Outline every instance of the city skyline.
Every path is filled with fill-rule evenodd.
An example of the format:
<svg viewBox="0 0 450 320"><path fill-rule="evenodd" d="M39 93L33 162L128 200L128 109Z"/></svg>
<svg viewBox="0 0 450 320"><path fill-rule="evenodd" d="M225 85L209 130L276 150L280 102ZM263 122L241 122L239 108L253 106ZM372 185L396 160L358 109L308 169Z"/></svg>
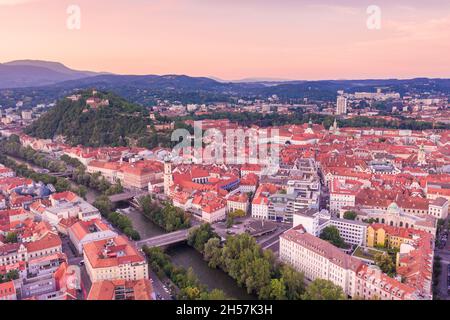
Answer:
<svg viewBox="0 0 450 320"><path fill-rule="evenodd" d="M97 1L93 3L83 0L78 1L81 17L79 30L69 30L66 25L69 3L51 0L2 0L0 4L0 35L6 45L0 53L0 62L22 59L35 59L61 62L74 69L110 72L120 74L187 74L193 76L215 77L225 80L236 80L248 78L268 78L295 80L393 78L413 78L417 77L448 78L450 73L450 31L449 3L439 0L428 1L426 5L416 1L398 1L395 5L385 1L378 1L377 5L381 10L381 30L370 30L367 25L369 2L345 0L335 4L330 1L284 1L284 7L272 0L239 2L235 1L202 3L195 0L151 1Z"/></svg>
<svg viewBox="0 0 450 320"><path fill-rule="evenodd" d="M83 312L83 301L154 301L148 305L160 314L208 319L259 316L267 318L282 311L304 312L310 301L450 301L450 0L155 0L0 0L0 243L0 301L80 301L78 309ZM348 308L342 315L364 317L363 313ZM112 305L97 310L109 310L119 316ZM310 304L316 314L323 311Z"/></svg>

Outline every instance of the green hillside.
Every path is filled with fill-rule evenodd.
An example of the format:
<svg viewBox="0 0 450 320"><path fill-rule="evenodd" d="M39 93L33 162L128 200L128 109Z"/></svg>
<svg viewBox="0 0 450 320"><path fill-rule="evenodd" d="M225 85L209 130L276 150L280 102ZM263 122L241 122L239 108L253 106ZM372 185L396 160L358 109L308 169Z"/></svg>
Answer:
<svg viewBox="0 0 450 320"><path fill-rule="evenodd" d="M94 96L101 101L109 100L109 105L93 107L86 104L86 100L93 97L92 91L82 91L81 98L77 101L72 101L66 98L59 101L57 105L25 129L25 133L32 136L46 139L61 135L66 138L66 142L72 145L81 145L94 147L103 146L122 146L139 144L142 142L155 141L152 138L153 133L147 130L147 125L151 124L147 111L142 107L128 102L114 94L99 92ZM156 140L154 144L158 144Z"/></svg>

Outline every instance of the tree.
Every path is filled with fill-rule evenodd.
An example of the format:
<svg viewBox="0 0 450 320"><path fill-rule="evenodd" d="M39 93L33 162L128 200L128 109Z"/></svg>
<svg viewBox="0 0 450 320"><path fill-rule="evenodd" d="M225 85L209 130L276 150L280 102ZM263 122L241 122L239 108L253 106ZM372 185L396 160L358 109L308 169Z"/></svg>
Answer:
<svg viewBox="0 0 450 320"><path fill-rule="evenodd" d="M393 276L395 276L396 270L396 265L393 260L391 256L389 254L383 253L379 253L375 254L374 260L376 265L382 270L382 272L387 274L392 277Z"/></svg>
<svg viewBox="0 0 450 320"><path fill-rule="evenodd" d="M58 177L56 182L55 187L58 192L63 192L69 190L70 190L70 184L68 180L67 179Z"/></svg>
<svg viewBox="0 0 450 320"><path fill-rule="evenodd" d="M139 232L133 228L133 223L128 217L117 212L112 212L113 206L110 200L107 195L102 195L96 199L93 205L100 211L101 215L107 219L113 225L122 231L126 235L133 240L136 241L141 239Z"/></svg>
<svg viewBox="0 0 450 320"><path fill-rule="evenodd" d="M182 209L176 207L171 204L166 204L162 212L162 218L161 223L165 229L169 232L175 231L177 230L189 228L191 224L189 215L185 213Z"/></svg>
<svg viewBox="0 0 450 320"><path fill-rule="evenodd" d="M320 236L320 238L324 240L329 242L335 246L341 248L345 248L346 246L345 242L344 241L341 237L339 233L339 230L334 226L329 226L325 228L324 228Z"/></svg>
<svg viewBox="0 0 450 320"><path fill-rule="evenodd" d="M8 281L15 280L19 278L19 271L16 269L12 269L14 270L10 270L6 275L7 282Z"/></svg>
<svg viewBox="0 0 450 320"><path fill-rule="evenodd" d="M368 224L372 224L377 222L376 219L372 218L368 219L365 219L362 221Z"/></svg>
<svg viewBox="0 0 450 320"><path fill-rule="evenodd" d="M96 96L101 99L108 100L109 104L107 108L100 108L93 110L86 105L86 99L93 94L88 90L79 92L83 97L78 101L71 101L66 99L62 99L58 101L55 107L50 110L37 120L25 129L26 133L33 136L46 139L59 135L65 136L68 144L75 145L79 144L90 147L109 146L122 146L143 137L152 136L153 134L147 131L147 127L151 122L144 107L139 105L130 103L123 99L111 93L102 92L98 92Z"/></svg>
<svg viewBox="0 0 450 320"><path fill-rule="evenodd" d="M348 211L344 213L344 219L351 220L355 220L357 217L357 213L354 211Z"/></svg>
<svg viewBox="0 0 450 320"><path fill-rule="evenodd" d="M9 138L10 141L15 143L19 143L20 145L20 137L18 135L14 134L12 134Z"/></svg>
<svg viewBox="0 0 450 320"><path fill-rule="evenodd" d="M284 264L281 269L281 276L286 288L286 295L287 299L292 300L300 300L301 296L305 291L305 285L304 276L302 273L298 272L291 267Z"/></svg>
<svg viewBox="0 0 450 320"><path fill-rule="evenodd" d="M80 185L75 191L78 195L79 196L84 199L86 199L86 196L88 191L86 187L82 185Z"/></svg>
<svg viewBox="0 0 450 320"><path fill-rule="evenodd" d="M234 220L233 216L228 216L226 220L226 225L227 229L230 229L234 224Z"/></svg>
<svg viewBox="0 0 450 320"><path fill-rule="evenodd" d="M220 239L216 238L210 238L204 247L204 259L208 262L208 266L211 268L216 268L221 265L221 259L222 255L221 254Z"/></svg>
<svg viewBox="0 0 450 320"><path fill-rule="evenodd" d="M169 203L167 203L162 209L156 201L152 201L151 196L146 196L139 199L139 203L145 217L163 228L167 231L170 232L182 229L189 228L191 224L190 215L186 213L182 210Z"/></svg>
<svg viewBox="0 0 450 320"><path fill-rule="evenodd" d="M97 189L102 192L106 193L107 191L110 187L111 186L109 182L102 176L97 184Z"/></svg>
<svg viewBox="0 0 450 320"><path fill-rule="evenodd" d="M211 292L207 293L203 293L200 298L202 300L225 300L229 299L225 293L221 290L217 289L213 289Z"/></svg>
<svg viewBox="0 0 450 320"><path fill-rule="evenodd" d="M228 216L234 218L232 219L237 218L241 218L246 216L246 212L240 209L233 211L228 214Z"/></svg>
<svg viewBox="0 0 450 320"><path fill-rule="evenodd" d="M302 296L302 300L345 300L346 297L341 287L336 285L332 282L327 280L321 279L316 279L306 288L306 292Z"/></svg>
<svg viewBox="0 0 450 320"><path fill-rule="evenodd" d="M287 266L280 266L273 252L269 250L264 250L258 245L253 237L246 233L244 234L228 237L222 248L219 237L211 237L204 246L203 254L204 258L208 263L209 267L214 268L219 267L237 282L238 286L245 286L249 294L255 294L261 299L299 299L304 290L304 278L302 274ZM191 232L189 239L191 246L197 240L197 236L194 236L195 232Z"/></svg>
<svg viewBox="0 0 450 320"><path fill-rule="evenodd" d="M93 204L100 212L102 215L103 216L108 216L109 214L112 210L112 204L110 200L107 195L103 195L99 197L98 197Z"/></svg>
<svg viewBox="0 0 450 320"><path fill-rule="evenodd" d="M135 230L131 227L128 227L124 229L123 232L134 241L139 241L141 238L139 232Z"/></svg>
<svg viewBox="0 0 450 320"><path fill-rule="evenodd" d="M18 236L16 232L8 232L5 238L5 242L8 243L17 243L18 241Z"/></svg>
<svg viewBox="0 0 450 320"><path fill-rule="evenodd" d="M201 292L199 288L195 286L188 286L188 287L181 289L181 296L182 300L183 298L187 300L196 300L200 298Z"/></svg>
<svg viewBox="0 0 450 320"><path fill-rule="evenodd" d="M247 274L250 276L246 278L245 284L247 288L247 292L250 293L254 292L259 294L259 299L266 299L267 297L261 294L261 289L271 284L271 267L268 261L261 257L260 258L256 258L252 261L246 266L244 266L244 270L243 274Z"/></svg>
<svg viewBox="0 0 450 320"><path fill-rule="evenodd" d="M203 252L205 248L205 244L212 238L218 238L218 236L214 231L212 227L209 223L205 223L207 224L203 224L199 227L190 231L188 237L188 243L189 245L194 247L197 251L202 252Z"/></svg>
<svg viewBox="0 0 450 320"><path fill-rule="evenodd" d="M5 274L4 275L0 274L0 284L6 282L18 279L19 277L19 271L16 269L14 269L9 271Z"/></svg>
<svg viewBox="0 0 450 320"><path fill-rule="evenodd" d="M123 192L123 187L120 181L120 179L117 183L111 186L107 189L105 193L106 195L110 195L119 194Z"/></svg>
<svg viewBox="0 0 450 320"><path fill-rule="evenodd" d="M280 279L272 279L270 285L270 299L279 300L285 300L286 298L286 288L284 282Z"/></svg>

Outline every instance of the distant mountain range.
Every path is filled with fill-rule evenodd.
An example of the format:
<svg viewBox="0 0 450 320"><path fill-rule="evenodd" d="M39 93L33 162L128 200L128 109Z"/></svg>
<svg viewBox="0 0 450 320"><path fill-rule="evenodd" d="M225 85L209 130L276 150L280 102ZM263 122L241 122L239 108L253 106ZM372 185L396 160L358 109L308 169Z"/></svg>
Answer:
<svg viewBox="0 0 450 320"><path fill-rule="evenodd" d="M81 71L72 69L59 62L55 62L38 60L17 60L0 64L0 89L11 88L37 87L51 85L67 81L85 79L79 82L83 84L90 82L104 82L108 78L88 79L100 75L106 75L115 76L110 79L119 78L125 80L140 80L144 79L145 82L154 82L160 76L164 84L178 77L184 76L166 75L162 76L150 75L143 76L121 75L116 75L109 73L100 73L88 71ZM266 85L270 85L288 82L292 82L292 80L277 78L248 78L230 81L211 76L212 77L194 78L191 79L197 79L191 85L205 84L209 79L219 83L266 83Z"/></svg>
<svg viewBox="0 0 450 320"><path fill-rule="evenodd" d="M64 81L73 80L95 76L100 74L102 74L88 71L80 71L71 69L60 63L54 62L35 60L18 60L0 64L0 88L9 88L32 87L49 85L59 83Z"/></svg>
<svg viewBox="0 0 450 320"><path fill-rule="evenodd" d="M313 81L253 78L236 81L225 81L217 78L207 77L192 77L185 75L122 75L73 70L60 63L34 60L22 60L0 64L0 103L3 107L15 105L17 101L24 101L27 107L40 103L48 103L71 93L76 90L94 88L99 90L112 91L132 102L146 106L153 105L159 100L167 100L172 102L193 103L235 102L239 99L264 99L276 94L283 101L291 101L302 102L305 97L310 100L335 101L338 89L351 93L358 91L374 92L379 87L402 94L411 93L450 94L450 79L434 79L422 78L402 80L396 79L338 80Z"/></svg>

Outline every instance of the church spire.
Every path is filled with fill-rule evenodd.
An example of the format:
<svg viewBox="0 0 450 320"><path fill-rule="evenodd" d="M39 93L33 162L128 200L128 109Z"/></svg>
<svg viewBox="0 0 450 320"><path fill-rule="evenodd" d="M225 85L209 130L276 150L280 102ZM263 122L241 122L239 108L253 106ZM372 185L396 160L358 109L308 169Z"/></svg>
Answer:
<svg viewBox="0 0 450 320"><path fill-rule="evenodd" d="M419 167L421 165L425 165L426 163L426 155L425 148L423 144L424 143L422 143L419 148L418 154L418 158L417 158Z"/></svg>

